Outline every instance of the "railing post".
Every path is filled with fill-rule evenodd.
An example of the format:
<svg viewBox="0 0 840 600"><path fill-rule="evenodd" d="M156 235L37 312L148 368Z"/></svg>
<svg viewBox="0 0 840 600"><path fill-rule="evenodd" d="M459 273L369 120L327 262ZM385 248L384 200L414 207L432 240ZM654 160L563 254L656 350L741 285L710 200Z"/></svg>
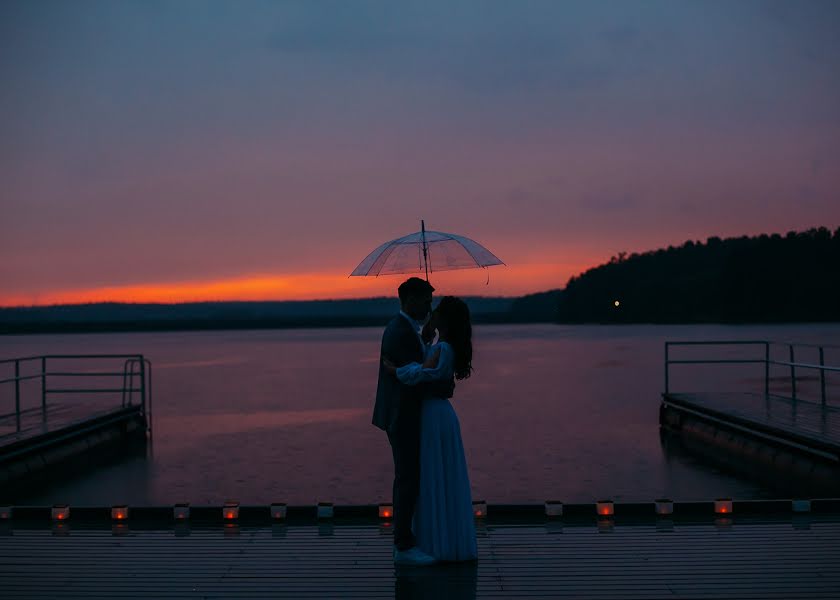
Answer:
<svg viewBox="0 0 840 600"><path fill-rule="evenodd" d="M45 356L41 358L41 364L42 370L41 374L42 392L42 419L46 420L46 358Z"/></svg>
<svg viewBox="0 0 840 600"><path fill-rule="evenodd" d="M826 396L824 360L824 351L823 347L819 347L820 374L821 386L821 400L823 405L827 404L826 403Z"/></svg>
<svg viewBox="0 0 840 600"><path fill-rule="evenodd" d="M764 385L765 393L765 398L769 397L769 371L770 349L769 342L765 342L765 387Z"/></svg>
<svg viewBox="0 0 840 600"><path fill-rule="evenodd" d="M15 360L15 401L16 423L16 431L19 432L21 428L20 407L20 367L19 360Z"/></svg>
<svg viewBox="0 0 840 600"><path fill-rule="evenodd" d="M668 394L669 392L669 342L666 341L664 346L665 360L664 368L665 386L665 393Z"/></svg>
<svg viewBox="0 0 840 600"><path fill-rule="evenodd" d="M141 405L144 416L146 412L146 396L145 373L145 365L144 360L142 354L139 358L140 374L141 400Z"/></svg>
<svg viewBox="0 0 840 600"><path fill-rule="evenodd" d="M794 348L793 344L789 344L789 353L791 377L791 387L792 399L796 400L797 397L796 392L795 369L794 364Z"/></svg>

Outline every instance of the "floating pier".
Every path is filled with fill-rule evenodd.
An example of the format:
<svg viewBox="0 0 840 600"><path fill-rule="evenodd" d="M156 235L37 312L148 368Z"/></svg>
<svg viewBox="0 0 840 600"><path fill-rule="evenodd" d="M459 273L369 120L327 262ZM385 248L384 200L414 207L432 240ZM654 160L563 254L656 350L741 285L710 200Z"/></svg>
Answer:
<svg viewBox="0 0 840 600"><path fill-rule="evenodd" d="M771 348L781 344L765 341L709 341L705 342L665 342L665 388L660 409L660 426L667 435L675 437L684 448L732 469L766 480L785 478L805 492L840 494L840 408L829 403L826 381L827 374L840 372L840 368L825 364L823 346L806 346L819 352L819 364L795 361L795 349L806 345L784 344L788 360L771 360ZM758 364L764 367L764 389L712 392L676 392L671 389L671 365ZM753 351L760 350L760 356L734 359L709 358L697 359L673 359L673 347L702 347L728 347L739 346ZM805 370L818 372L819 393L816 398L806 399L796 387L802 378L796 374ZM770 391L770 367L783 367L789 374L789 388L786 394Z"/></svg>
<svg viewBox="0 0 840 600"><path fill-rule="evenodd" d="M0 415L0 490L9 490L13 484L23 484L38 477L48 470L61 467L85 454L128 441L143 440L151 433L152 370L150 361L141 355L51 355L0 360L0 392L4 407L14 406L14 410Z"/></svg>

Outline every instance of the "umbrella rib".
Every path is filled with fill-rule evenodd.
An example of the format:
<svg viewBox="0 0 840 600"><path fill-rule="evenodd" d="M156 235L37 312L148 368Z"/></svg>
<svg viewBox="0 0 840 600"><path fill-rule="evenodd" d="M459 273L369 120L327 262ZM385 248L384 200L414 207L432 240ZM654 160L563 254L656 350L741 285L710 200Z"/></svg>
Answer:
<svg viewBox="0 0 840 600"><path fill-rule="evenodd" d="M393 253L396 248L396 244L394 244L385 249L373 263L369 269L368 273L373 273L378 276L389 256Z"/></svg>

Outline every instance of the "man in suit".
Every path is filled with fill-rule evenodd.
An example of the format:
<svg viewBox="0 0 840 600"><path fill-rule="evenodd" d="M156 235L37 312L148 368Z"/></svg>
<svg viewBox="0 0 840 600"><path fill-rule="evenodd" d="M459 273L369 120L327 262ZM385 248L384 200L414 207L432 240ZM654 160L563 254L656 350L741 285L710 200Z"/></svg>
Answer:
<svg viewBox="0 0 840 600"><path fill-rule="evenodd" d="M387 433L393 456L395 473L393 488L394 530L394 561L399 564L426 565L434 563L435 559L419 550L412 532L412 521L419 491L420 467L420 423L423 398L428 396L451 398L454 392L454 379L444 383L430 383L413 386L404 385L380 363L377 392L372 423ZM387 325L382 337L381 356L399 367L412 362L423 363L426 344L431 343L435 332L428 326L423 327L431 311L433 287L422 279L412 276L398 287L401 310Z"/></svg>

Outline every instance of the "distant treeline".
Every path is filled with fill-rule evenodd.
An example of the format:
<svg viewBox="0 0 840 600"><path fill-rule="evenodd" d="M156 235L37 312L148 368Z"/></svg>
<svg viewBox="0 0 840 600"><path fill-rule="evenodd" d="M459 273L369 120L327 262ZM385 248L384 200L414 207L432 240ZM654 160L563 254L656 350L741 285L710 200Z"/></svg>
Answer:
<svg viewBox="0 0 840 600"><path fill-rule="evenodd" d="M834 233L824 227L801 232L722 239L710 236L705 243L689 241L680 246L638 254L621 253L609 262L571 278L562 294L558 297L557 321L569 323L594 322L651 322L655 323L728 322L791 322L840 320L840 227Z"/></svg>
<svg viewBox="0 0 840 600"><path fill-rule="evenodd" d="M475 323L517 323L540 322L583 323L651 323L840 321L840 227L834 233L823 227L802 232L722 239L716 237L640 254L621 253L606 263L571 278L564 290L554 290L516 298L490 297L465 297ZM370 299L272 302L212 302L177 304L138 304L108 303L38 307L0 308L0 334L82 332L381 326L400 309L396 297Z"/></svg>
<svg viewBox="0 0 840 600"><path fill-rule="evenodd" d="M99 303L76 305L0 308L0 334L138 331L238 329L262 329L382 326L400 309L397 298L380 298L349 300L263 302L211 302L172 304ZM530 306L518 317L514 316L513 306L530 298L478 297L465 297L476 323L497 323L531 321L549 322L555 320L556 302L542 302L540 313Z"/></svg>

